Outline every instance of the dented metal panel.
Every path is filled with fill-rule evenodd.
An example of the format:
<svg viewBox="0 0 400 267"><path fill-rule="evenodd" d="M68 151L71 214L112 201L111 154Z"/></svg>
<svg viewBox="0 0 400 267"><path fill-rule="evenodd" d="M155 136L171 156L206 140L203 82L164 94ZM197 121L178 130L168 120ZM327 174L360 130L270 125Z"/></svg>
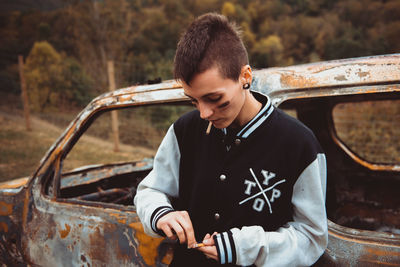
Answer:
<svg viewBox="0 0 400 267"><path fill-rule="evenodd" d="M158 267L163 262L168 263L170 252L167 245L162 245L163 239L151 238L143 233L143 229L134 210L127 210L105 209L101 207L92 207L85 205L77 205L61 202L55 202L44 198L40 198L34 203L37 208L35 215L26 226L26 231L32 234L25 237L25 250L31 261L42 266L59 266L60 262L65 266L96 266L106 264L116 264L124 266L155 266L158 259Z"/></svg>
<svg viewBox="0 0 400 267"><path fill-rule="evenodd" d="M338 60L278 68L273 68L258 70L254 72L258 79L255 85L256 90L265 90L266 93L275 91L288 90L292 90L308 88L319 88L323 87L363 85L378 83L388 83L400 81L400 54L387 55Z"/></svg>
<svg viewBox="0 0 400 267"><path fill-rule="evenodd" d="M61 188L64 188L76 186L78 184L87 184L95 182L108 177L112 177L123 174L146 170L151 170L153 161L152 159L143 159L142 161L129 163L111 164L100 165L93 167L80 168L80 170L74 170L70 172L64 173L61 182Z"/></svg>
<svg viewBox="0 0 400 267"><path fill-rule="evenodd" d="M400 235L396 235L388 233L380 233L369 231L352 229L340 226L328 220L329 234L329 243L325 253L317 265L320 266L372 266L382 265L387 266L400 266Z"/></svg>

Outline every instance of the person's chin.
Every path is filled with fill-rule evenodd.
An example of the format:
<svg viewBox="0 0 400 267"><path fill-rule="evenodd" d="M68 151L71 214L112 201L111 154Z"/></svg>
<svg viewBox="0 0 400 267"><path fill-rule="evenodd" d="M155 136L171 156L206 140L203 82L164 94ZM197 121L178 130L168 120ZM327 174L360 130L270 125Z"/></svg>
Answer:
<svg viewBox="0 0 400 267"><path fill-rule="evenodd" d="M222 119L218 119L216 120L211 120L212 123L215 128L222 129L228 127L229 125L226 120Z"/></svg>

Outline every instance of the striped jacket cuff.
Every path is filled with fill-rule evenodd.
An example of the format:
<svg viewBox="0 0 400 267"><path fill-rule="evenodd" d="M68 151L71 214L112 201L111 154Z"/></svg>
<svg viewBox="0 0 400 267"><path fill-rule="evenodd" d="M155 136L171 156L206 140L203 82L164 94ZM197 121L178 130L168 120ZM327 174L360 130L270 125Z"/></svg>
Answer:
<svg viewBox="0 0 400 267"><path fill-rule="evenodd" d="M216 246L218 254L219 259L219 263L222 264L236 263L236 251L232 233L229 229L229 231L218 234L214 236L214 242Z"/></svg>
<svg viewBox="0 0 400 267"><path fill-rule="evenodd" d="M158 220L163 216L175 210L168 206L161 206L154 210L153 214L151 215L150 222L152 230L160 235L165 236L164 232L161 230L157 229L156 225L157 225Z"/></svg>

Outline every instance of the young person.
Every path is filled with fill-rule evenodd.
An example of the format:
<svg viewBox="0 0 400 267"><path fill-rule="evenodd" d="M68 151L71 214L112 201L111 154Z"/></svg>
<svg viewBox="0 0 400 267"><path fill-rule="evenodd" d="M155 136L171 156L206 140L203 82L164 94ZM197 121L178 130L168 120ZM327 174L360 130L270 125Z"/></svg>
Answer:
<svg viewBox="0 0 400 267"><path fill-rule="evenodd" d="M216 266L221 264L249 266L311 266L323 253L327 244L327 223L325 207L326 169L325 156L312 132L302 124L273 106L268 97L249 90L252 80L252 71L249 65L247 53L235 26L223 16L216 14L206 14L196 19L188 28L178 44L174 66L175 78L182 83L185 94L191 99L197 110L184 115L170 127L156 154L153 169L140 184L134 201L140 218L146 232L153 236L161 235L179 241L180 245L176 248L171 266ZM201 248L196 246L197 242L202 242Z"/></svg>

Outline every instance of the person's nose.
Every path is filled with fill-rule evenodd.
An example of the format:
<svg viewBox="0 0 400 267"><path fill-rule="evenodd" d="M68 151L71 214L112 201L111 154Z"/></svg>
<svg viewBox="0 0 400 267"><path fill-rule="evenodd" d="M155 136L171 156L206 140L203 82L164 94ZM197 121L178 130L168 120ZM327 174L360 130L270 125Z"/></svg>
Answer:
<svg viewBox="0 0 400 267"><path fill-rule="evenodd" d="M199 102L198 107L200 113L200 117L203 119L209 119L213 113L213 111L211 107L206 103L200 103Z"/></svg>

